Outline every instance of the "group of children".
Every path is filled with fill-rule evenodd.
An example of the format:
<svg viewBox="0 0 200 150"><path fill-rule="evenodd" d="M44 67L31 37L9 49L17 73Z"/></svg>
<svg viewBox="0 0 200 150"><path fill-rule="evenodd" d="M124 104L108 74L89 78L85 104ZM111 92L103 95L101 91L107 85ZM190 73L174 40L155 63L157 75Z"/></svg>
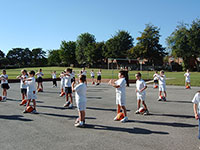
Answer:
<svg viewBox="0 0 200 150"><path fill-rule="evenodd" d="M86 72L84 68L79 75L78 83L75 87L76 82L75 79L75 73L72 69L68 68L60 74L61 82L61 94L65 92L66 98L66 102L63 107L73 108L73 101L72 92L75 92L76 103L79 115L75 123L75 127L83 127L85 122L85 113L87 100L86 97L87 85ZM33 103L33 108L32 112L36 114L36 103L37 95L36 97L37 89L41 88L43 92L43 86L42 84L43 80L42 78L44 75L41 68L36 74L33 70L27 73L26 69L21 71L21 75L17 76L17 79L20 79L20 87L22 96L22 100L26 100L26 106L23 112L26 113L28 112L27 109L30 105L31 100ZM116 81L110 80L109 84L116 88L116 96L117 114L123 111L124 116L121 120L123 123L128 121L128 118L126 108L126 87L125 72L121 70L118 75L118 80ZM148 115L149 113L146 103L145 103L147 86L145 82L142 78L140 71L135 75L136 81L136 86L137 108L135 114L141 114L140 106L142 101L143 109L142 114ZM162 100L166 101L166 95L167 97L166 88L166 78L162 69L159 75L157 71L153 76L154 78L154 88L159 87L159 101ZM1 85L3 92L2 101L6 101L7 95L7 90L10 88L8 82L8 75L6 74L6 70L3 70L1 77L0 75ZM192 101L194 103L193 110L194 108L195 119L199 120L199 127L200 125L200 90L195 95ZM190 86L190 74L188 69L184 75L186 79L185 82L185 86ZM56 79L56 71L52 72L53 86L57 86ZM101 69L97 74L97 84L99 85L101 82ZM94 81L94 73L93 69L90 73L92 80L92 84ZM36 80L39 83L36 90ZM117 116L113 120L118 121ZM200 137L200 127L199 129L199 139ZM35 80L35 74L38 77ZM165 94L162 97L162 91Z"/></svg>

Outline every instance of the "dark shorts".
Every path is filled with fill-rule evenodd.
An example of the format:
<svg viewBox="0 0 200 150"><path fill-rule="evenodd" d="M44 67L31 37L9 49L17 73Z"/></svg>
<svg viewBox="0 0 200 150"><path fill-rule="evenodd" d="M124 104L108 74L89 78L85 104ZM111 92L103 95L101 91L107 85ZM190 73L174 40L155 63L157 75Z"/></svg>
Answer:
<svg viewBox="0 0 200 150"><path fill-rule="evenodd" d="M94 79L94 76L91 76L92 79Z"/></svg>
<svg viewBox="0 0 200 150"><path fill-rule="evenodd" d="M75 78L74 76L71 80L71 83L75 82Z"/></svg>
<svg viewBox="0 0 200 150"><path fill-rule="evenodd" d="M101 76L99 76L98 75L97 80L101 80Z"/></svg>
<svg viewBox="0 0 200 150"><path fill-rule="evenodd" d="M70 87L65 87L65 93L67 94L71 94L72 92L72 88Z"/></svg>
<svg viewBox="0 0 200 150"><path fill-rule="evenodd" d="M8 84L6 83L2 84L1 83L1 88L9 90L8 89L10 88Z"/></svg>
<svg viewBox="0 0 200 150"><path fill-rule="evenodd" d="M158 80L154 80L154 83L158 84Z"/></svg>
<svg viewBox="0 0 200 150"><path fill-rule="evenodd" d="M21 89L21 94L27 94L27 89Z"/></svg>
<svg viewBox="0 0 200 150"><path fill-rule="evenodd" d="M42 77L38 77L37 80L38 84L39 83L43 82L43 78Z"/></svg>

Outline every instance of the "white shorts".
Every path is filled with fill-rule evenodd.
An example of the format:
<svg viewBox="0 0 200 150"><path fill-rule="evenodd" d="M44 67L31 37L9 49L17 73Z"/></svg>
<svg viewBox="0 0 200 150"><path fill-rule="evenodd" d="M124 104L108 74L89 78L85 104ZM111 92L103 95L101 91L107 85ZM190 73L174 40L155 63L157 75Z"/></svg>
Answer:
<svg viewBox="0 0 200 150"><path fill-rule="evenodd" d="M166 85L159 85L159 91L166 91Z"/></svg>
<svg viewBox="0 0 200 150"><path fill-rule="evenodd" d="M186 79L185 82L190 83L190 79Z"/></svg>
<svg viewBox="0 0 200 150"><path fill-rule="evenodd" d="M33 99L37 99L36 92L34 94L33 91L27 91L27 98L28 100Z"/></svg>
<svg viewBox="0 0 200 150"><path fill-rule="evenodd" d="M65 84L61 82L60 89L65 89Z"/></svg>
<svg viewBox="0 0 200 150"><path fill-rule="evenodd" d="M120 93L116 93L116 104L121 106L125 106L126 104L126 99L125 95L123 95Z"/></svg>
<svg viewBox="0 0 200 150"><path fill-rule="evenodd" d="M137 100L145 101L146 97L146 94L144 93L137 93Z"/></svg>
<svg viewBox="0 0 200 150"><path fill-rule="evenodd" d="M86 109L86 105L87 101L83 100L84 101L78 100L76 100L76 103L78 111L85 111Z"/></svg>

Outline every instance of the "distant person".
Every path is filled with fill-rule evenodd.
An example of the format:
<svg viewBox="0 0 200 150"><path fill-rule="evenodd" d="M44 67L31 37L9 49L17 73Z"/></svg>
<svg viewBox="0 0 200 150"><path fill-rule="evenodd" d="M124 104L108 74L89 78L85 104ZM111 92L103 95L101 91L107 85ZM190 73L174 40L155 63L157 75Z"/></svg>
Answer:
<svg viewBox="0 0 200 150"><path fill-rule="evenodd" d="M36 82L37 80L38 84L37 89L38 91L41 86L41 92L43 92L43 83L42 85L43 81L43 78L41 78L45 75L42 73L42 69L38 69L40 70L36 73L37 78Z"/></svg>
<svg viewBox="0 0 200 150"><path fill-rule="evenodd" d="M128 71L129 73L128 67L125 67L124 72L125 70L125 74L126 86L129 87L129 76Z"/></svg>
<svg viewBox="0 0 200 150"><path fill-rule="evenodd" d="M60 90L61 88L60 97L61 97L65 95L65 78L63 74L66 72L64 70L62 73L61 71L60 77L61 81L60 82Z"/></svg>
<svg viewBox="0 0 200 150"><path fill-rule="evenodd" d="M139 114L141 113L139 111L140 107L141 100L143 105L145 112L144 110L144 115L148 115L149 113L148 108L147 110L147 106L145 102L146 96L146 91L145 91L147 87L146 83L145 82L141 77L142 76L140 72L138 72L135 76L137 81L136 82L136 87L137 103L137 111L134 113Z"/></svg>
<svg viewBox="0 0 200 150"><path fill-rule="evenodd" d="M101 81L101 77L102 73L100 68L99 71L97 73L97 84L95 85L100 85Z"/></svg>
<svg viewBox="0 0 200 150"><path fill-rule="evenodd" d="M29 77L29 78L24 79L24 82L27 86L27 100L28 98L27 103L25 110L24 109L23 113L28 113L27 109L30 104L31 100L33 103L33 109L32 113L36 113L37 112L36 109L36 98L37 100L36 91L36 83L34 75L35 77L35 71L31 70L33 71L31 71L28 73Z"/></svg>
<svg viewBox="0 0 200 150"><path fill-rule="evenodd" d="M95 84L94 80L95 76L94 70L91 70L90 75L92 80L92 84Z"/></svg>
<svg viewBox="0 0 200 150"><path fill-rule="evenodd" d="M158 71L155 71L154 75L153 76L154 84L153 88L158 88Z"/></svg>
<svg viewBox="0 0 200 150"><path fill-rule="evenodd" d="M191 88L190 79L190 73L188 69L187 70L185 74L184 73L185 79L185 88L187 89Z"/></svg>
<svg viewBox="0 0 200 150"><path fill-rule="evenodd" d="M76 121L75 124L76 127L84 127L85 121L85 117L86 105L87 101L86 96L87 87L85 83L84 83L86 80L86 76L84 75L80 75L79 79L79 83L75 88L75 82L72 83L72 91L75 92L75 96L77 108L79 113L79 116Z"/></svg>
<svg viewBox="0 0 200 150"><path fill-rule="evenodd" d="M120 121L123 123L124 123L128 121L126 106L125 107L126 103L126 83L124 71L120 71L118 74L118 78L119 78L116 82L112 83L112 79L111 82L108 84L110 84L114 87L116 88L116 99L117 109L117 113L118 115L121 111L121 109L123 110L124 114L125 117ZM115 121L119 120L117 118L117 115L114 119L114 121Z"/></svg>
<svg viewBox="0 0 200 150"><path fill-rule="evenodd" d="M23 69L22 71L21 69L21 75L17 76L17 79L20 79L20 86L22 97L22 101L26 99L27 97L27 86L24 82L24 80L28 78L27 71Z"/></svg>
<svg viewBox="0 0 200 150"><path fill-rule="evenodd" d="M199 128L198 139L200 139L200 91L198 91L195 95L192 101L193 103L193 107L195 118L195 119L199 121Z"/></svg>
<svg viewBox="0 0 200 150"><path fill-rule="evenodd" d="M52 75L53 87L57 87L57 82L56 71L53 71L51 75Z"/></svg>
<svg viewBox="0 0 200 150"><path fill-rule="evenodd" d="M8 84L8 75L6 74L6 70L2 70L2 75L0 75L1 82L2 94L2 101L6 101L7 97L7 90L10 88Z"/></svg>
<svg viewBox="0 0 200 150"><path fill-rule="evenodd" d="M75 70L74 72L72 68L71 71L70 71L72 76L71 81L71 83L76 82L75 75Z"/></svg>
<svg viewBox="0 0 200 150"><path fill-rule="evenodd" d="M158 101L162 101L162 100L166 101L167 94L166 91L166 78L164 74L164 72L162 69L160 72L160 75L157 75L157 77L159 81L159 96ZM162 91L164 94L164 96L162 96Z"/></svg>

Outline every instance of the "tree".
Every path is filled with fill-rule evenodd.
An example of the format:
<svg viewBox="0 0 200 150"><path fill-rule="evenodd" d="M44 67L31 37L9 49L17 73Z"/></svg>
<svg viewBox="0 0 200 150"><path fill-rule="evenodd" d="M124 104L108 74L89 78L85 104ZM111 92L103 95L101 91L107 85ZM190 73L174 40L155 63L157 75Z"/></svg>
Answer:
<svg viewBox="0 0 200 150"><path fill-rule="evenodd" d="M70 64L74 64L75 66L76 62L76 52L75 54L76 50L76 42L71 41L67 42L66 41L62 41L60 47L60 55L61 63L65 65L66 66L70 66Z"/></svg>
<svg viewBox="0 0 200 150"><path fill-rule="evenodd" d="M0 50L0 59L5 57L5 53L4 55L3 51Z"/></svg>
<svg viewBox="0 0 200 150"><path fill-rule="evenodd" d="M163 63L163 58L166 54L165 51L165 47L164 49L160 43L159 45L159 40L161 35L159 33L159 28L153 25L149 24L147 24L143 32L139 32L141 33L141 36L137 38L138 42L135 47L134 47L129 50L130 56L130 58L134 58L147 59L149 64L154 65L162 65Z"/></svg>
<svg viewBox="0 0 200 150"><path fill-rule="evenodd" d="M49 50L48 53L48 65L59 66L61 62L60 55L60 50Z"/></svg>
<svg viewBox="0 0 200 150"><path fill-rule="evenodd" d="M35 66L46 66L47 64L47 58L44 56L46 56L46 52L41 49L43 48L34 48L36 49L32 49L32 65Z"/></svg>
<svg viewBox="0 0 200 150"><path fill-rule="evenodd" d="M89 44L94 43L96 42L95 37L95 36L89 33L84 33L80 35L79 35L76 42L77 46L76 49L76 58L79 64L86 64L87 62L86 49L88 45Z"/></svg>
<svg viewBox="0 0 200 150"><path fill-rule="evenodd" d="M118 31L115 35L106 42L106 51L104 51L104 56L107 58L111 57L114 58L127 58L128 56L128 51L132 46L133 48L133 39L131 35L126 31L121 30L123 31Z"/></svg>

